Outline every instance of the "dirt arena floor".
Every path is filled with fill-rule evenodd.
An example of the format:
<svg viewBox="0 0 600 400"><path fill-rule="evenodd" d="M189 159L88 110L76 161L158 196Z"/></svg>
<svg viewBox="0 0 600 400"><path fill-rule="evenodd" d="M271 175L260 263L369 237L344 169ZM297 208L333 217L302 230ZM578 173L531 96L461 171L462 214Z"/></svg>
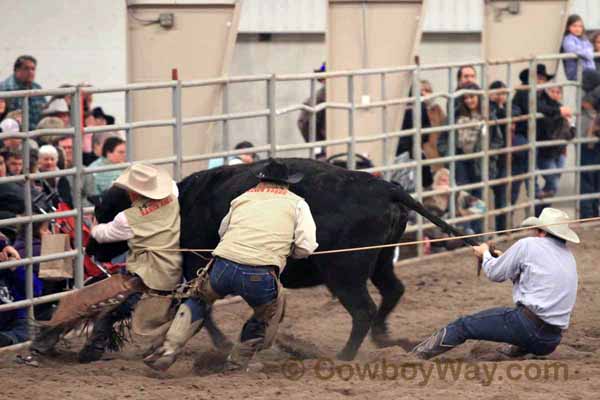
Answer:
<svg viewBox="0 0 600 400"><path fill-rule="evenodd" d="M81 347L81 339L61 346L62 355L36 368L15 363L15 354L0 354L0 399L242 399L246 398L259 399L424 399L597 399L600 392L600 276L600 228L579 229L584 244L574 247L580 279L577 303L571 325L557 351L547 358L508 360L496 351L499 344L472 342L452 351L436 362L416 360L399 347L377 349L368 338L355 361L347 363L335 361L334 356L348 337L351 319L339 303L332 301L326 288L289 291L287 316L281 328L280 345L261 354L262 369L254 366L250 372L225 374L210 372L219 357L212 352L207 335L202 333L192 340L177 363L167 373L157 373L146 367L139 358L144 348L139 341L129 344L123 353L109 353L101 362L85 365L76 363L76 351ZM422 263L397 267L397 273L406 285L406 293L389 319L392 336L418 340L460 315L495 306L511 306L511 283L495 284L475 275L475 259L465 251ZM231 338L235 338L250 311L244 304L236 304L216 308L217 320ZM379 300L372 287L374 299Z"/></svg>

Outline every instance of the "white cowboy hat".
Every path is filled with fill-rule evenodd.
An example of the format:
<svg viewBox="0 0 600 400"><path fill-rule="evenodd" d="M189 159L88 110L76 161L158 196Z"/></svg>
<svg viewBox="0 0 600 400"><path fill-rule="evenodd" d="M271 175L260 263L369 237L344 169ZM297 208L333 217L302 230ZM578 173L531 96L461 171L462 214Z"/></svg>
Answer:
<svg viewBox="0 0 600 400"><path fill-rule="evenodd" d="M147 164L135 164L123 172L112 185L135 192L145 197L156 200L162 199L167 197L172 193L173 187L172 180L168 173L164 171Z"/></svg>
<svg viewBox="0 0 600 400"><path fill-rule="evenodd" d="M521 223L521 227L533 227L538 228L552 235L570 242L576 243L580 243L580 239L576 233L568 227L569 217L564 211L548 207L543 209L539 217L530 217L526 219Z"/></svg>
<svg viewBox="0 0 600 400"><path fill-rule="evenodd" d="M68 104L63 98L56 98L49 103L47 107L43 110L42 115L42 116L46 116L55 114L60 113L68 113L70 112Z"/></svg>

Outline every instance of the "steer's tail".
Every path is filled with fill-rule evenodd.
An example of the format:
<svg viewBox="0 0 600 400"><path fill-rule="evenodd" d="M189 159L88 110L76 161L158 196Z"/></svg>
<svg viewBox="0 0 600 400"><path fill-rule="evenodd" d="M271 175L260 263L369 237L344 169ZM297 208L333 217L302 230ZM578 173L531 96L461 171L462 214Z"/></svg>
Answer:
<svg viewBox="0 0 600 400"><path fill-rule="evenodd" d="M423 204L417 201L400 186L396 184L391 184L394 186L393 191L393 198L400 203L408 208L413 210L427 219L437 226L442 229L442 231L450 235L456 236L460 236L464 235L464 232L452 226L426 209ZM464 238L463 241L470 246L476 246L480 244L472 238Z"/></svg>

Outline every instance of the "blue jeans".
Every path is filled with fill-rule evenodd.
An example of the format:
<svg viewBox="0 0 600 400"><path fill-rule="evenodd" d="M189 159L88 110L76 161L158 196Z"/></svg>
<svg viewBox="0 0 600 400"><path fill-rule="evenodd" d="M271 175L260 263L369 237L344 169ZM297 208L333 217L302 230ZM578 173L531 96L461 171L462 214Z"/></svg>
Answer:
<svg viewBox="0 0 600 400"><path fill-rule="evenodd" d="M527 151L520 151L512 154L512 165L511 172L512 176L523 174L528 172L529 164L528 156L529 152ZM527 192L529 192L529 178L524 179L526 180L514 181L511 186L511 203L513 206L517 202L521 185L524 181ZM513 138L513 146L517 146L527 144L528 142L527 138L521 135L515 135Z"/></svg>
<svg viewBox="0 0 600 400"><path fill-rule="evenodd" d="M581 190L581 194L600 193L600 171L590 171L588 172L582 172L580 178ZM600 216L600 199L590 199L588 200L582 200L580 204L581 212L580 218L591 218ZM600 165L600 146L596 145L593 149L589 149L586 144L582 144L582 166L587 165Z"/></svg>
<svg viewBox="0 0 600 400"><path fill-rule="evenodd" d="M539 197L539 195L542 191L555 195L558 190L558 186L561 174L557 173L558 174L553 174L543 175L545 183L543 188L539 188L537 178L536 181L536 197ZM537 158L537 168L541 170L551 169L564 168L566 161L566 157L562 154L558 155L560 156L549 158Z"/></svg>
<svg viewBox="0 0 600 400"><path fill-rule="evenodd" d="M560 343L563 335L559 332L551 332L539 326L525 315L522 307L512 308L501 307L485 310L469 316L462 317L453 322L446 327L446 335L443 341L443 345L456 346L461 344L468 340L482 340L512 344L529 353L537 355L546 355L552 353Z"/></svg>
<svg viewBox="0 0 600 400"><path fill-rule="evenodd" d="M240 295L251 307L255 307L266 304L274 300L277 296L277 283L272 268L251 266L235 263L235 262L217 257L209 273L210 283L213 290L220 295L224 297L228 295Z"/></svg>
<svg viewBox="0 0 600 400"><path fill-rule="evenodd" d="M2 330L0 331L0 335L7 337L11 342L12 340L12 345L24 342L29 340L28 323L27 318L17 318L6 326L2 327Z"/></svg>

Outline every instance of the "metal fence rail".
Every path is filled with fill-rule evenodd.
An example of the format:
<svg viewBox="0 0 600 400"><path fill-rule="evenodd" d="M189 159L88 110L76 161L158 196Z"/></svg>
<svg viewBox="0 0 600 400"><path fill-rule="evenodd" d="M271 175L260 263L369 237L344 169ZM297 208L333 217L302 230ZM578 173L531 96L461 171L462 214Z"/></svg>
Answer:
<svg viewBox="0 0 600 400"><path fill-rule="evenodd" d="M171 81L151 83L140 83L107 87L76 87L61 89L0 92L0 98L24 98L22 133L14 134L0 133L0 140L12 137L30 139L50 134L73 137L73 167L61 171L30 173L29 168L29 141L23 140L24 174L0 178L0 184L15 182L23 185L25 201L25 215L0 221L0 226L17 225L25 231L26 255L22 260L0 263L0 270L26 266L26 300L0 306L0 312L27 307L32 318L34 305L55 301L66 294L62 293L33 298L33 263L74 257L74 287L81 288L84 284L82 233L83 215L94 211L83 207L81 192L84 176L89 174L123 169L142 161L160 165L172 165L175 179L182 179L182 165L221 157L227 165L231 156L252 152L276 156L290 151L307 150L310 158L315 158L317 148L343 145L347 147L348 164L352 169L356 164L357 144L375 142L383 143L383 163L366 172L383 172L387 179L394 170L413 169L415 176L415 197L421 200L437 194L454 194L462 190L483 189L483 200L489 205L491 187L502 184L507 186L507 206L500 209L488 209L484 214L458 217L455 202L450 200L450 223L461 223L481 219L487 233L490 217L507 214L510 228L511 216L517 209L531 213L538 204L575 202L579 212L580 200L600 199L600 193L580 194L579 181L582 172L600 171L600 166L581 166L582 145L596 143L599 139L587 137L582 131L581 93L582 63L578 61L578 80L537 85L535 71L537 62L578 59L574 54L554 54L522 59L418 65L362 70L299 74L242 76L188 81ZM128 141L127 162L99 167L84 167L82 157L83 114L81 104L84 93L111 93L122 92L125 97L125 122L116 125L85 128L85 132L94 134L124 129ZM576 88L576 137L571 141L558 140L543 142L536 142L536 123L543 116L537 112L536 93L540 90L555 86ZM487 137L483 138L481 151L456 155L457 129L472 127L492 127L504 124L509 131L511 123L527 120L529 143L513 147L511 135L507 135L507 148L490 149ZM73 176L74 211L34 215L31 202L32 180L63 176ZM74 250L43 256L33 257L33 223L64 217L75 217L76 231ZM71 119L73 128L29 130L28 97L52 95L72 96ZM131 151L134 130L149 127L171 127L173 134L173 154L162 158L147 160L134 160ZM132 92L171 88L172 108L171 119L132 121ZM206 154L183 155L182 130L184 126L209 123L222 124L222 149ZM221 114L182 117L182 93L186 88L217 86L223 87ZM230 151L229 124L232 120L261 118L267 122L265 136L267 145ZM278 144L277 117L302 110L311 112L308 143ZM250 82L265 84L266 108L240 112L230 112L229 91L231 85ZM326 109L345 110L348 114L348 132L345 138L316 141L316 113ZM571 195L537 200L533 194L537 177L556 173L575 173L575 187ZM536 152L538 148L571 144L575 146L575 167L544 170L536 170ZM516 89L511 78L514 64L529 63L529 85L518 88L529 91L529 115L517 117L512 115L511 105ZM295 81L310 83L310 105L298 103L278 108L275 99L278 84ZM464 124L456 124L454 100L466 94L481 95L484 121ZM316 105L316 89L318 80L344 77L347 81L348 97L346 102L330 102ZM451 180L450 191L441 192L424 188L422 182L423 167L435 164L448 164ZM438 97L447 101L448 120L446 124L428 128L421 126L421 103ZM366 105L356 103L353 95L355 78L376 75L380 81L381 99ZM381 109L383 131L367 136L360 136L356 130L356 111L363 109ZM456 69L468 65L480 68L482 75L482 90L453 90L453 79ZM433 159L421 159L422 136L431 133L447 135L449 155ZM389 76L400 73L412 73L413 96L402 98L389 98L386 94L386 83ZM479 160L483 165L481 182L456 186L456 163L465 160ZM386 123L389 106L410 105L413 110L413 129L401 130ZM447 71L449 90L421 97L421 78L433 71ZM398 164L388 156L391 139L413 137L413 161ZM488 99L494 93L508 93L507 118L490 121ZM506 66L506 89L487 90L487 78L489 66ZM529 171L512 177L510 155L515 151L529 151ZM510 184L520 180L529 182L529 197L524 203L510 204ZM490 179L488 165L492 156L505 156L507 160L507 177ZM423 238L425 230L433 226L418 215L416 224L408 227L407 232L415 232L419 240ZM419 246L419 257L424 254Z"/></svg>

